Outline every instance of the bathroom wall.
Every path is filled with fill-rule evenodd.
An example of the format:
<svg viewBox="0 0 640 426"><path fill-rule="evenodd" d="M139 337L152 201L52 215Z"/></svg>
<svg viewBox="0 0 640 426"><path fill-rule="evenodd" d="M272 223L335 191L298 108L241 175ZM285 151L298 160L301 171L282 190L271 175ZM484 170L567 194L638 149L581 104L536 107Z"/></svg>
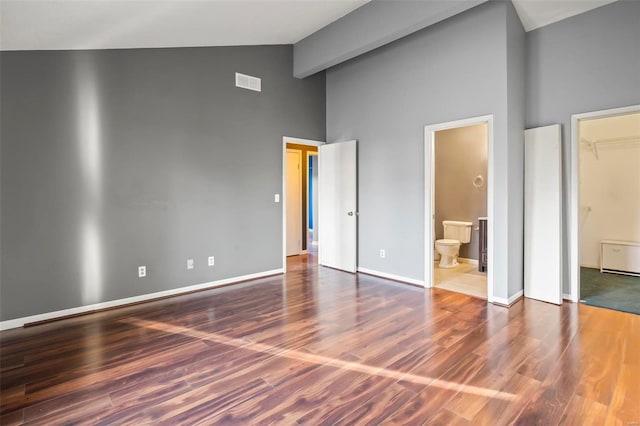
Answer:
<svg viewBox="0 0 640 426"><path fill-rule="evenodd" d="M640 114L630 114L623 116L584 121L580 125L580 209L580 266L600 268L600 241L604 239L631 241L640 241ZM586 141L598 141L596 151Z"/></svg>
<svg viewBox="0 0 640 426"><path fill-rule="evenodd" d="M435 141L435 226L437 239L444 238L442 220L468 221L473 223L471 241L467 244L462 244L460 250L460 257L477 260L479 256L478 241L478 217L487 216L487 124L469 126L436 132ZM482 176L484 183L478 187L474 186L473 181L478 176Z"/></svg>

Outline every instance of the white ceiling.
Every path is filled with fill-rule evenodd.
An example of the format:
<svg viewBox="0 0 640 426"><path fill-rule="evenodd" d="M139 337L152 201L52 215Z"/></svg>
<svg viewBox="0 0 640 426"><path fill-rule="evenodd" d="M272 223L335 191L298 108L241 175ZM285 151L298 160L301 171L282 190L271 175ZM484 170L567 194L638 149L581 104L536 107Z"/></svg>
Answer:
<svg viewBox="0 0 640 426"><path fill-rule="evenodd" d="M364 4L370 0L0 0L0 50L98 49L115 48L290 44L300 40ZM524 27L528 31L617 0L512 0Z"/></svg>
<svg viewBox="0 0 640 426"><path fill-rule="evenodd" d="M0 50L95 49L149 47L226 46L238 45L292 44L334 21L369 1L367 0L88 0L0 0Z"/></svg>
<svg viewBox="0 0 640 426"><path fill-rule="evenodd" d="M513 0L513 3L525 30L530 31L550 24L613 2L618 0Z"/></svg>

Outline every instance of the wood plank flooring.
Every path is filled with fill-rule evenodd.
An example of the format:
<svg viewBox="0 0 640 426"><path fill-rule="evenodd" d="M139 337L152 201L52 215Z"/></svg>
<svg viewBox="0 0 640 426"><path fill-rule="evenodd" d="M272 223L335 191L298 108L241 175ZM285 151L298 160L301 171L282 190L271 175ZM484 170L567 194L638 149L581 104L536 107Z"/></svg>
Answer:
<svg viewBox="0 0 640 426"><path fill-rule="evenodd" d="M569 303L559 307L525 299L509 309L491 305L479 299L438 289L425 290L365 275L353 275L313 265L311 255L289 259L289 273L248 283L0 333L0 425L27 424L188 424L281 424L285 425L390 424L506 425L511 424L639 425L640 419L640 316Z"/></svg>

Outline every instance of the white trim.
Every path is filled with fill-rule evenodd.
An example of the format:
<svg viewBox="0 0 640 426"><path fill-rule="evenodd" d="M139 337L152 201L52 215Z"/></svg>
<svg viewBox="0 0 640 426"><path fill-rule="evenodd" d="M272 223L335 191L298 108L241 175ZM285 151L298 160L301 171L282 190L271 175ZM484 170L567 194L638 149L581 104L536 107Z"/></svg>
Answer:
<svg viewBox="0 0 640 426"><path fill-rule="evenodd" d="M224 279L163 291L126 298L56 311L19 318L0 322L0 330L4 330L21 327L26 324L43 321L74 315L93 312L94 311L142 302L149 301L169 296L173 296L200 290L210 289L229 284L271 276L284 273L282 269L275 269L267 271Z"/></svg>
<svg viewBox="0 0 640 426"><path fill-rule="evenodd" d="M503 305L509 306L512 304L524 295L524 290L521 290L516 293L507 299L494 296L493 301L493 303L497 303Z"/></svg>
<svg viewBox="0 0 640 426"><path fill-rule="evenodd" d="M415 279L382 272L360 267L358 267L356 272L378 277L402 282L419 286L424 287L426 283L422 280Z"/></svg>
<svg viewBox="0 0 640 426"><path fill-rule="evenodd" d="M458 262L461 263L477 265L479 264L479 261L477 259L473 259L465 258L458 257Z"/></svg>
<svg viewBox="0 0 640 426"><path fill-rule="evenodd" d="M571 299L571 295L569 294L563 293L562 298L563 296L563 300L572 301Z"/></svg>
<svg viewBox="0 0 640 426"><path fill-rule="evenodd" d="M579 240L579 132L579 120L585 120L626 114L640 112L640 104L630 106L571 115L571 135L570 158L570 180L569 221L569 263L570 285L570 300L577 303L579 300L580 259Z"/></svg>
<svg viewBox="0 0 640 426"><path fill-rule="evenodd" d="M496 183L494 177L494 135L493 114L482 116L425 126L424 131L425 146L424 177L424 198L425 202L424 233L425 253L424 272L426 287L433 287L433 270L435 233L433 219L435 209L434 190L434 169L433 165L434 135L436 131L487 123L487 155L488 159L487 170L487 179L489 183L487 190L488 244L487 283L488 302L494 301L494 246L494 189Z"/></svg>
<svg viewBox="0 0 640 426"><path fill-rule="evenodd" d="M282 188L281 186L282 196L280 200L282 213L282 270L284 274L286 271L286 257L287 259L286 250L286 148L287 143L318 147L327 143L325 142L291 137L283 136L282 147Z"/></svg>

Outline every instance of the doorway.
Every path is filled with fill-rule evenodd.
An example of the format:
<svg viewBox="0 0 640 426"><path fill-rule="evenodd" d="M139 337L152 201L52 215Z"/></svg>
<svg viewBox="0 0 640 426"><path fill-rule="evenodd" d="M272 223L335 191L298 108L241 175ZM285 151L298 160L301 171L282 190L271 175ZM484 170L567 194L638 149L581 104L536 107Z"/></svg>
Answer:
<svg viewBox="0 0 640 426"><path fill-rule="evenodd" d="M283 271L287 271L287 256L307 255L310 250L315 252L316 248L310 244L309 214L310 188L310 163L313 167L313 160L309 161L310 158L317 158L318 147L325 144L325 142L297 138L283 137L283 182L282 186L283 218ZM318 220L311 211L314 222L314 228L318 228ZM310 259L317 263L317 256L311 256ZM317 189L317 182L313 189ZM317 169L317 160L315 164Z"/></svg>
<svg viewBox="0 0 640 426"><path fill-rule="evenodd" d="M471 125L435 131L433 164L434 170L434 216L435 242L433 282L436 287L477 297L487 299L486 255L481 243L487 239L483 234L486 229L487 212L487 123Z"/></svg>
<svg viewBox="0 0 640 426"><path fill-rule="evenodd" d="M493 115L484 116L425 126L425 287L441 286L445 288L483 298L493 303L493 200L494 186L493 171ZM480 142L477 146L484 154L484 159L477 165L467 183L471 188L469 197L483 200L466 210L455 212L456 202L451 195L446 195L446 189L442 188L438 196L436 159L438 155L436 144L451 142L453 136L462 141L469 140L469 135L481 136ZM438 257L438 252L435 247L436 240L444 237L443 220L469 223L471 235L467 244L462 244L455 263L447 263L441 268L434 263ZM465 174L453 167L449 172L452 187L458 187L464 184L456 182ZM446 206L449 200L453 201L449 210ZM444 209L438 213L438 204ZM480 247L481 236L484 244ZM482 227L483 235L479 235Z"/></svg>
<svg viewBox="0 0 640 426"><path fill-rule="evenodd" d="M571 245L572 263L571 298L589 305L640 314L640 106L576 115L572 117L572 222Z"/></svg>

